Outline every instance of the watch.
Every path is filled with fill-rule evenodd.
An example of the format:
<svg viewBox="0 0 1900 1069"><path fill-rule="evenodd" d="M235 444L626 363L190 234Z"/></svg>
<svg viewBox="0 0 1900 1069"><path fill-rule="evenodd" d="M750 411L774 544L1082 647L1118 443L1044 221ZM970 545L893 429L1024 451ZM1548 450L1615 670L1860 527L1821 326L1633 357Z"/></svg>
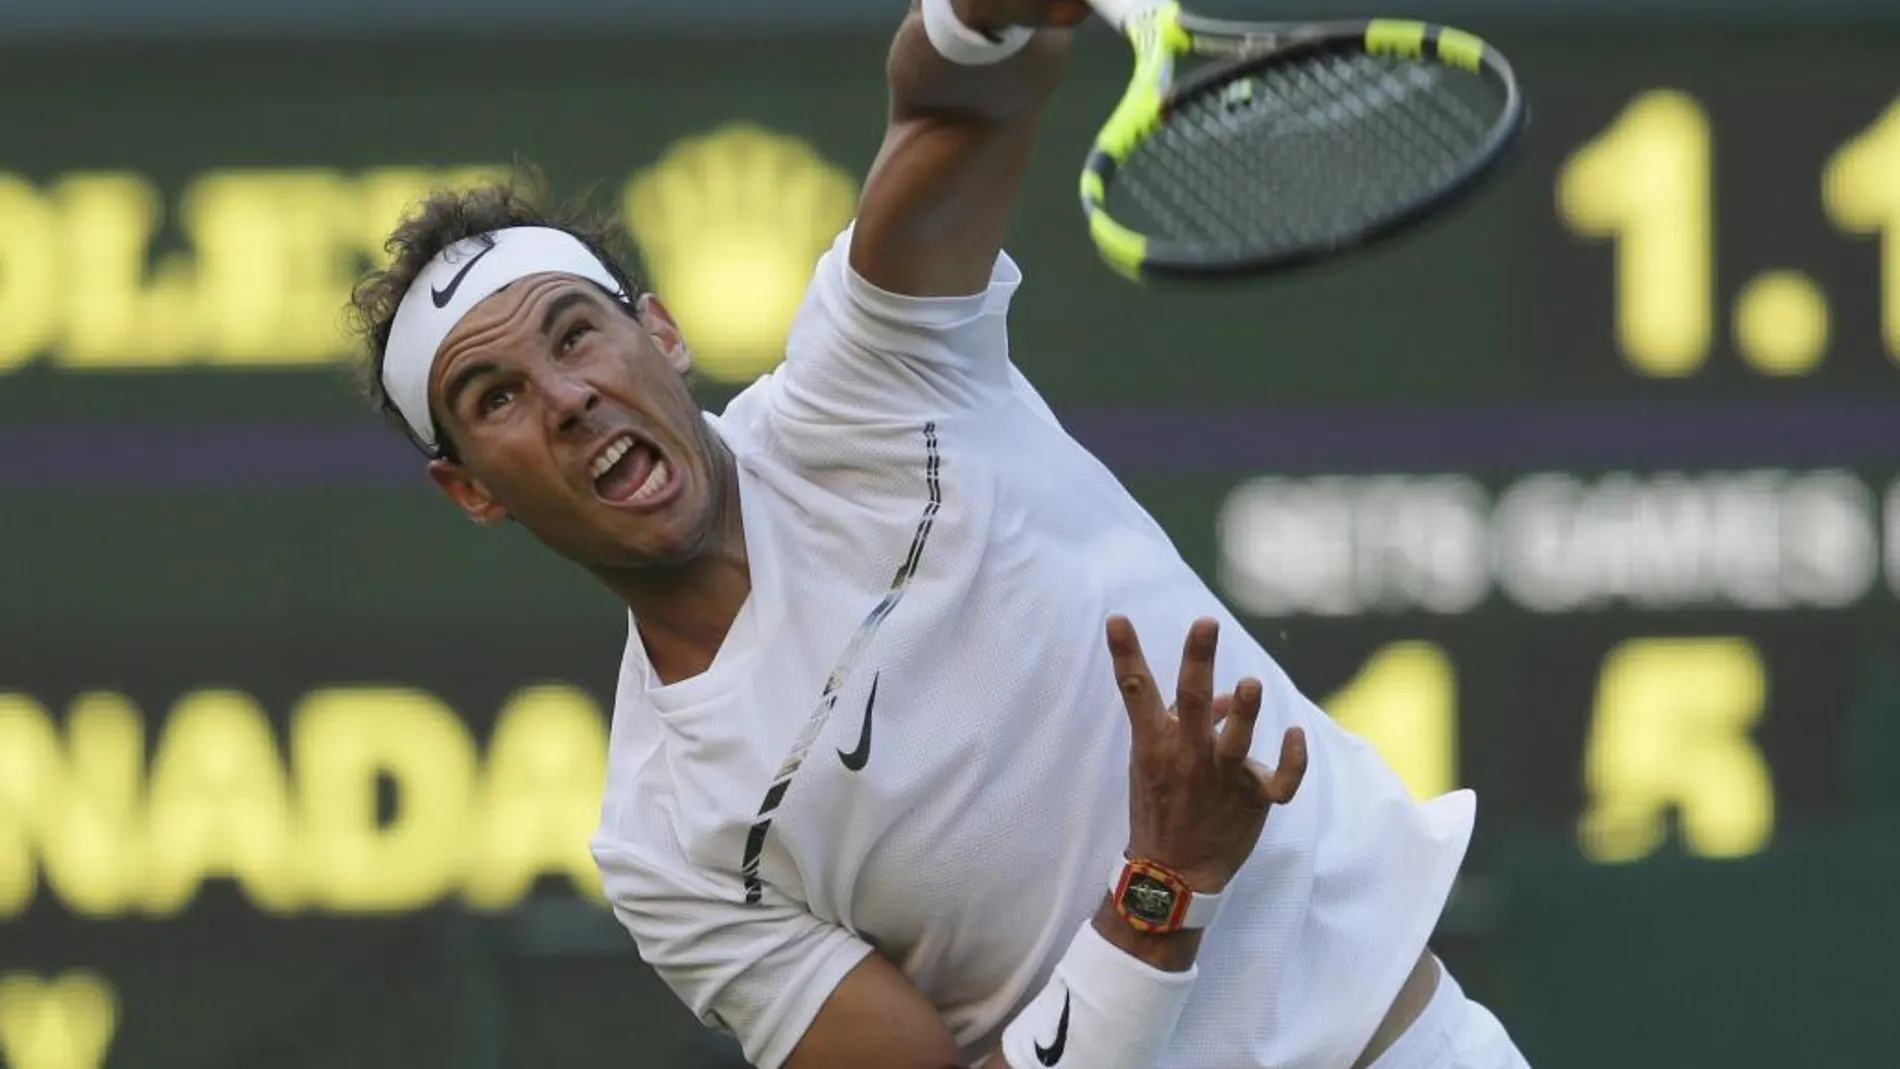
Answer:
<svg viewBox="0 0 1900 1069"><path fill-rule="evenodd" d="M1128 858L1116 863L1111 878L1110 887L1115 910L1130 925L1145 933L1160 934L1204 928L1211 924L1219 912L1224 896L1218 893L1196 893L1181 875L1165 865L1146 859Z"/></svg>

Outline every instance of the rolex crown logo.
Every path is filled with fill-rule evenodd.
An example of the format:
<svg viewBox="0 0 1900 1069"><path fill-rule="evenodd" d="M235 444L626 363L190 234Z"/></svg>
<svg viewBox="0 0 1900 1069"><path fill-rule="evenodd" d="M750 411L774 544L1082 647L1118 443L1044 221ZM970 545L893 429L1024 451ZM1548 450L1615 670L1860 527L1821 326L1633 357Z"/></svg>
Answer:
<svg viewBox="0 0 1900 1069"><path fill-rule="evenodd" d="M745 382L776 365L817 259L853 216L858 191L855 180L803 141L741 121L678 143L656 164L629 181L621 202L628 229L641 249L655 289L674 313L704 375L724 382Z"/></svg>

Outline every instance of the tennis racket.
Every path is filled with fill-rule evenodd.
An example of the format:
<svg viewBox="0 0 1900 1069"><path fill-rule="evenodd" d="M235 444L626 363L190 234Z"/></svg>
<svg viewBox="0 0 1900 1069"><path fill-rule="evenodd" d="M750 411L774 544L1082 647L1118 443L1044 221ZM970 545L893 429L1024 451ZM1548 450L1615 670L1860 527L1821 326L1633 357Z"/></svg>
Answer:
<svg viewBox="0 0 1900 1069"><path fill-rule="evenodd" d="M1470 33L1415 21L1390 19L1309 23L1247 23L1198 17L1165 0L1088 0L1096 12L1133 42L1135 73L1120 103L1098 135L1081 175L1081 199L1092 237L1109 266L1135 280L1258 276L1320 262L1393 235L1436 216L1483 184L1508 154L1526 123L1526 106L1505 57ZM1183 60L1206 60L1184 75Z"/></svg>

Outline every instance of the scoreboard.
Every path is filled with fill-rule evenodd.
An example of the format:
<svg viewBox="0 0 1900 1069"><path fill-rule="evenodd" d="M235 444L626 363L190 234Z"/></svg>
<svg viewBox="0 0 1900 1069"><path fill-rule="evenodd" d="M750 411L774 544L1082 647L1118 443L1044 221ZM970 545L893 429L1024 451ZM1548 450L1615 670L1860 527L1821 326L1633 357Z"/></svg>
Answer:
<svg viewBox="0 0 1900 1069"><path fill-rule="evenodd" d="M882 40L842 38L827 50L687 39L185 48L105 55L5 54L0 71L0 840L0 983L16 966L41 986L10 989L82 1038L99 1021L99 1064L523 1065L599 1061L586 1028L545 1024L587 1006L638 1032L653 1065L699 1065L695 1037L598 906L586 855L625 613L516 532L475 532L433 495L414 455L350 395L340 309L402 205L429 189L538 164L555 190L623 220L641 266L696 339L710 407L771 364L814 257L847 219L883 121ZM1900 391L1900 30L1495 32L1531 90L1532 126L1521 157L1484 197L1411 241L1271 286L1204 292L1131 289L1094 260L1073 201L1073 165L1125 73L1122 52L1098 34L1053 106L1010 246L1028 274L1013 311L1013 354L1071 429L1116 471L1315 700L1380 746L1416 792L1477 788L1480 826L1448 938L1470 937L1471 987L1500 1007L1539 1066L1805 1059L1789 1020L1826 1021L1847 1052L1891 1049L1900 776ZM470 960L552 944L613 963L629 1004L521 975L483 990ZM1754 924L1800 908L1812 938L1776 946L1780 975L1825 974L1751 1023ZM509 1037L486 1034L511 998L542 1007ZM452 1023L410 993L437 982L459 991ZM1636 1056L1621 1044L1638 1018L1655 1026ZM8 1050L0 1062L23 1069L67 1064Z"/></svg>

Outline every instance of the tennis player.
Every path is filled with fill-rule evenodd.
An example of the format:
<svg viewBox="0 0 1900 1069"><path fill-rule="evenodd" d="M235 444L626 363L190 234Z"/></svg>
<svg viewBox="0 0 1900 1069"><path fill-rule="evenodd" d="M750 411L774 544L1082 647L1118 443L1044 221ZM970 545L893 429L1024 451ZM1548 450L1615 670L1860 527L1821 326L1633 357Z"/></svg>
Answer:
<svg viewBox="0 0 1900 1069"><path fill-rule="evenodd" d="M935 1069L956 1066L1081 1069L1502 1069L1525 1064L1494 1016L1467 998L1426 947L1472 831L1468 791L1417 804L1370 746L1333 725L1232 618L1139 505L1063 428L1010 360L1005 316L1023 276L1001 246L1042 103L1063 71L1077 0L924 0L899 29L889 57L890 123L854 222L819 261L781 364L712 416L689 393L690 348L659 298L638 290L597 233L547 218L508 188L436 195L394 233L391 264L357 289L375 399L430 457L429 475L478 524L511 519L595 576L631 610L595 853L612 903L642 955L704 1023L735 1033L750 1061L768 1069ZM1153 677L1141 643L1184 653Z"/></svg>

